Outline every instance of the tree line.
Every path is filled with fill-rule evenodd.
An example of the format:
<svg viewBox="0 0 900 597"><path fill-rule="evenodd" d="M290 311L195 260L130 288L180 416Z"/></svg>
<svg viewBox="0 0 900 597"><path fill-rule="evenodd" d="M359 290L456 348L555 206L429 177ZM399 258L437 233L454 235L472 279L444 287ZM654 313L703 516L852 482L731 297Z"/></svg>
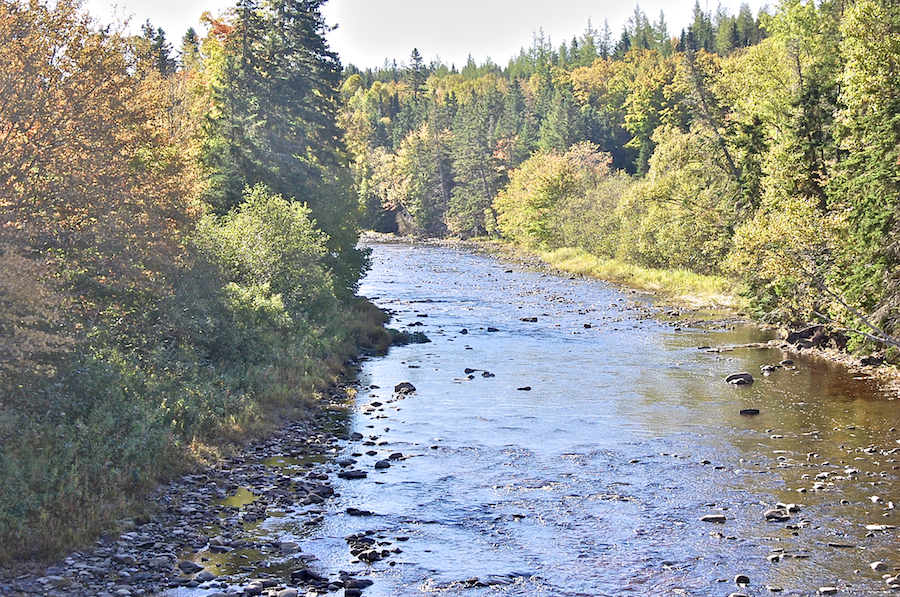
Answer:
<svg viewBox="0 0 900 597"><path fill-rule="evenodd" d="M75 0L0 0L0 303L0 564L13 557L46 556L90 538L141 504L134 497L222 445L266 428L276 414L310 406L313 394L333 381L358 345L384 345L383 314L353 296L366 256L357 249L357 210L336 121L342 66L326 43L320 0L241 0L218 16L203 15L209 32L201 38L192 28L175 51L162 31L147 22L136 36L127 34L125 24L100 24Z"/></svg>
<svg viewBox="0 0 900 597"><path fill-rule="evenodd" d="M371 226L429 235L498 236L542 248L578 247L602 259L616 259L643 266L733 277L742 281L757 317L791 327L818 320L831 326L840 345L873 342L896 361L900 298L898 231L900 132L897 63L900 52L900 10L888 0L784 0L773 10L706 13L695 3L693 22L677 35L668 32L663 13L652 22L637 8L616 40L605 23L599 33L589 24L584 34L555 48L541 33L504 67L470 60L461 70L438 62L426 65L415 49L406 64L362 71L346 68L339 120L343 126L357 193Z"/></svg>

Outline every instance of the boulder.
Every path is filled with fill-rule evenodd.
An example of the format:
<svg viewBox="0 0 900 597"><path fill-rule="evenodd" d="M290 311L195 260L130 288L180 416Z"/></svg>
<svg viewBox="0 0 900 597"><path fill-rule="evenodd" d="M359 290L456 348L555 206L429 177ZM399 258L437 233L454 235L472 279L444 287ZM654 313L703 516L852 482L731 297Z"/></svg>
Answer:
<svg viewBox="0 0 900 597"><path fill-rule="evenodd" d="M786 338L787 343L799 346L803 348L808 348L820 344L827 339L827 334L824 326L820 325L813 325L806 328L789 333Z"/></svg>
<svg viewBox="0 0 900 597"><path fill-rule="evenodd" d="M733 385L747 385L752 384L754 380L751 374L746 372L742 372L738 373L732 374L725 378L726 382Z"/></svg>

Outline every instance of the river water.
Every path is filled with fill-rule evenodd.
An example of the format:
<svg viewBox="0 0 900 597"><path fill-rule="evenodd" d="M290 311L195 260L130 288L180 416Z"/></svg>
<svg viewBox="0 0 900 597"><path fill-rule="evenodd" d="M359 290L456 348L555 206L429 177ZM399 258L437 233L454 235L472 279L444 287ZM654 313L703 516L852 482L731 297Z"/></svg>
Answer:
<svg viewBox="0 0 900 597"><path fill-rule="evenodd" d="M373 265L359 292L392 313L391 328L424 333L432 342L392 348L387 356L368 359L361 366L358 393L347 425L363 438L342 444L336 459L351 458L367 478L335 481L336 496L326 506L335 513L313 528L294 525L289 517L268 519L262 531L277 540L298 539L319 573L363 572L376 583L365 590L365 596L462 595L588 596L643 595L815 594L822 587L836 587L840 594L877 595L890 592L872 561L900 567L897 530L876 526L897 524L900 408L875 383L823 360L774 349L714 349L770 340L771 335L751 326L693 325L653 307L652 299L593 280L563 277L455 248L373 243ZM351 556L345 537L365 533L388 557L368 564ZM799 505L787 521L767 522L765 512L779 502ZM738 388L723 382L728 373L751 371L756 383ZM762 376L761 367L787 359L795 363ZM411 382L416 392L402 395L393 392L399 382ZM700 521L709 514L724 515L724 524ZM345 514L347 507L370 512L370 517ZM741 589L733 579L746 574L751 584ZM755 417L740 414L748 407L761 411ZM389 468L374 468L393 453Z"/></svg>

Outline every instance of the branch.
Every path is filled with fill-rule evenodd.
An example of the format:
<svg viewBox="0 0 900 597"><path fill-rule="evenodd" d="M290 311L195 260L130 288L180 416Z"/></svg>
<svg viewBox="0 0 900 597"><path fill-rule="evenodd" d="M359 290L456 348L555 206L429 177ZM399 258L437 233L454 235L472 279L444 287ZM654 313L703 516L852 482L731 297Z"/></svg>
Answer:
<svg viewBox="0 0 900 597"><path fill-rule="evenodd" d="M900 347L900 340L894 338L883 330L874 325L866 316L856 309L852 307L838 295L830 290L825 284L814 277L815 282L822 290L854 315L867 326L874 331L877 335L870 334L854 329L847 330L860 334L869 339L882 343ZM834 321L829 318L825 317L830 321Z"/></svg>
<svg viewBox="0 0 900 597"><path fill-rule="evenodd" d="M819 274L807 270L798 259L798 264L800 268L806 275L810 277L814 284L839 304L845 308L876 333L872 334L851 328L843 328L847 331L850 331L861 335L869 339L880 343L887 344L900 348L900 341L875 325L869 320L867 316L855 308L851 306L840 296L829 288L825 283L823 277ZM824 318L830 322L834 323L834 320L815 311L814 313Z"/></svg>

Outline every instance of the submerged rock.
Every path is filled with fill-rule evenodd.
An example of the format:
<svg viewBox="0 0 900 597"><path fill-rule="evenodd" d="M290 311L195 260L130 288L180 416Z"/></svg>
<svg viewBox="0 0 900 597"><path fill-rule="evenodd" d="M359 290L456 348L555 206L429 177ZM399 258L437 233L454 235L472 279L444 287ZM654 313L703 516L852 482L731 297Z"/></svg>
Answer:
<svg viewBox="0 0 900 597"><path fill-rule="evenodd" d="M402 382L395 385L394 392L400 394L409 394L415 392L416 390L415 386L409 382Z"/></svg>

